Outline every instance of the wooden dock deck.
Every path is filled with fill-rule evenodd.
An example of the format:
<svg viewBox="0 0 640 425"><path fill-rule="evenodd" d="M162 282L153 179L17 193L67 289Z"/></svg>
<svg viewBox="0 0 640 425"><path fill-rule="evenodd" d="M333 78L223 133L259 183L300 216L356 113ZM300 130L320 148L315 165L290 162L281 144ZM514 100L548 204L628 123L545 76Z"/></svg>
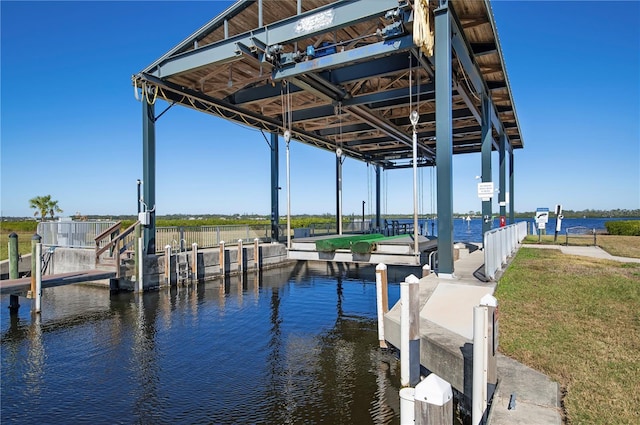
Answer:
<svg viewBox="0 0 640 425"><path fill-rule="evenodd" d="M95 270L84 270L86 271L73 272L42 276L42 289L66 285L76 283L100 280L115 278L115 271ZM31 284L31 277L25 278L0 280L0 294L24 295L30 290Z"/></svg>

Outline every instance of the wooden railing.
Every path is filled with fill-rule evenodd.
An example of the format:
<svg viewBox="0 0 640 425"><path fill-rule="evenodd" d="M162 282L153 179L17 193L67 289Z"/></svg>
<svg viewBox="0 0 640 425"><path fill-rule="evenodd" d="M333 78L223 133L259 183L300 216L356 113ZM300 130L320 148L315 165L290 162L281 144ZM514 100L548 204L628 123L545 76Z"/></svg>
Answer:
<svg viewBox="0 0 640 425"><path fill-rule="evenodd" d="M121 232L122 223L119 221L99 235L95 238L96 248L96 252L95 257L96 265L100 263L101 258L105 252L109 253L107 258L115 260L116 268L116 277L120 278L120 265L121 255L131 248L135 241L134 233L136 228L140 223L139 221L134 222L130 227Z"/></svg>

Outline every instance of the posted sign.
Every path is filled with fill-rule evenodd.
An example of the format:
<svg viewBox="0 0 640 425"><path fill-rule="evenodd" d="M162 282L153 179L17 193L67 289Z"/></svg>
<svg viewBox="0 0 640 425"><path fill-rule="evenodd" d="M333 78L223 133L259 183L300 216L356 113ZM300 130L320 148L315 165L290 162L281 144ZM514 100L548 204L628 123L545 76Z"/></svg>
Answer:
<svg viewBox="0 0 640 425"><path fill-rule="evenodd" d="M540 229L545 229L546 227L546 223L548 222L549 214L549 208L537 208L535 218L536 224L539 230Z"/></svg>
<svg viewBox="0 0 640 425"><path fill-rule="evenodd" d="M478 183L478 197L482 199L483 201L487 201L491 199L493 197L494 191L494 186L493 182L481 182L483 183Z"/></svg>

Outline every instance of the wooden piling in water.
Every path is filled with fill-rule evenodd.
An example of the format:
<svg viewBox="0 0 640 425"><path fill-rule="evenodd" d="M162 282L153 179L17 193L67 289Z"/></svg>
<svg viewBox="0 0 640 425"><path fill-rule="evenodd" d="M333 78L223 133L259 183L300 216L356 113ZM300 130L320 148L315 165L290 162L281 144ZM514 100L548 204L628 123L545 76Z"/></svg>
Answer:
<svg viewBox="0 0 640 425"><path fill-rule="evenodd" d="M192 243L192 274L192 279L198 280L198 246L196 242Z"/></svg>
<svg viewBox="0 0 640 425"><path fill-rule="evenodd" d="M437 375L432 373L415 386L414 403L414 419L416 425L453 425L453 399L452 388L449 382L445 381Z"/></svg>
<svg viewBox="0 0 640 425"><path fill-rule="evenodd" d="M18 235L13 231L9 236L8 246L9 264L9 279L18 279L19 275L18 258L19 260L18 239ZM10 300L9 309L11 315L17 314L19 307L19 295L10 294Z"/></svg>
<svg viewBox="0 0 640 425"><path fill-rule="evenodd" d="M384 329L384 317L388 310L388 288L387 265L381 263L376 266L376 289L378 330L379 344L380 348L387 348Z"/></svg>
<svg viewBox="0 0 640 425"><path fill-rule="evenodd" d="M420 346L419 323L419 279L413 275L409 275L401 285L401 327L400 331L401 335L400 353L401 365L401 385L404 387L416 385L419 380L420 372Z"/></svg>
<svg viewBox="0 0 640 425"><path fill-rule="evenodd" d="M238 239L237 257L238 267L238 271L241 272L243 271L243 265L244 261L243 254L243 243L242 239Z"/></svg>
<svg viewBox="0 0 640 425"><path fill-rule="evenodd" d="M42 243L37 243L35 251L36 257L36 264L35 287L35 293L34 312L38 314L41 312L42 281Z"/></svg>
<svg viewBox="0 0 640 425"><path fill-rule="evenodd" d="M220 241L219 250L219 262L220 272L223 277L226 273L225 268L225 243L224 241Z"/></svg>
<svg viewBox="0 0 640 425"><path fill-rule="evenodd" d="M260 265L259 246L259 240L260 239L256 238L254 240L254 255L255 269L259 271Z"/></svg>

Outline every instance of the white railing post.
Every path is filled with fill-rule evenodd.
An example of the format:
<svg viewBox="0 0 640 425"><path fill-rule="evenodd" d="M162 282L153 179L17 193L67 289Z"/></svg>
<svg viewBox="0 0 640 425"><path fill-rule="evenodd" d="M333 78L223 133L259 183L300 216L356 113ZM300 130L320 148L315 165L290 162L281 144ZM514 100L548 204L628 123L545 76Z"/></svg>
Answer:
<svg viewBox="0 0 640 425"><path fill-rule="evenodd" d="M401 383L402 387L413 386L419 381L420 367L420 350L419 327L419 279L413 275L409 275L401 285L401 345L400 349L401 365Z"/></svg>
<svg viewBox="0 0 640 425"><path fill-rule="evenodd" d="M387 348L384 329L384 317L388 310L388 289L387 266L381 263L376 266L376 278L377 310L378 328L379 346L382 348Z"/></svg>
<svg viewBox="0 0 640 425"><path fill-rule="evenodd" d="M473 338L472 407L472 424L484 423L488 400L488 383L497 384L497 360L498 338L498 306L497 299L488 293L480 301L480 305L474 307Z"/></svg>

